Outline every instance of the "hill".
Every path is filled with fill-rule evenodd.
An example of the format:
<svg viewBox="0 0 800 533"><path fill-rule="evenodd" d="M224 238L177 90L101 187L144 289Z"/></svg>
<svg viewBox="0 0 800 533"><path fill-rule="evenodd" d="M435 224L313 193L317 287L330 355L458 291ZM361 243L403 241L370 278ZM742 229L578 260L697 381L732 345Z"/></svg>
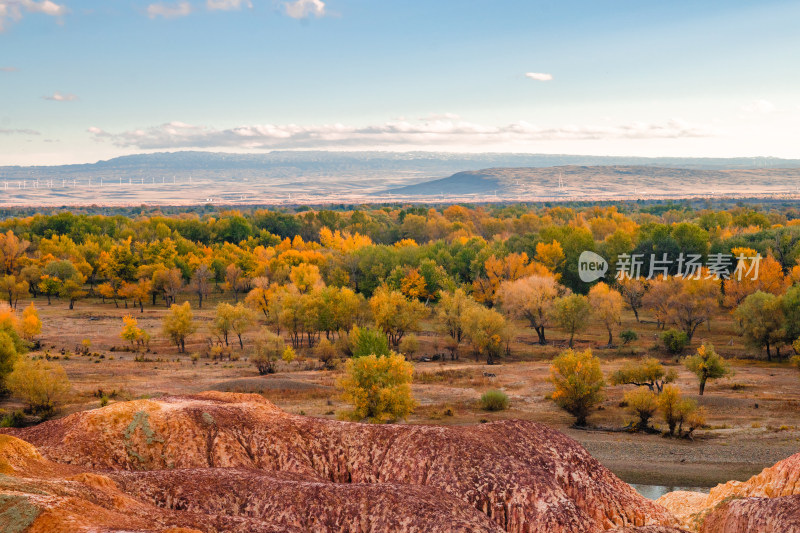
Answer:
<svg viewBox="0 0 800 533"><path fill-rule="evenodd" d="M595 200L643 197L671 197L713 195L754 195L797 194L800 169L795 168L775 169L698 169L645 166L570 166L526 168L492 168L457 173L445 178L422 182L383 191L387 195L415 198L429 197L450 198L474 196L486 199L574 199Z"/></svg>

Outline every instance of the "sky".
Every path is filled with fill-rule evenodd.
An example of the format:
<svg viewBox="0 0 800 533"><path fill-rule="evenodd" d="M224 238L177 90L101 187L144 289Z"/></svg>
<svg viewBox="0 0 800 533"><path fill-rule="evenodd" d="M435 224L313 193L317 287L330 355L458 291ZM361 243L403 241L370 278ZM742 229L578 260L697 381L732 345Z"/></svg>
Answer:
<svg viewBox="0 0 800 533"><path fill-rule="evenodd" d="M245 152L305 149L549 153L606 155L800 158L800 1L683 0L652 2L637 0L207 0L0 0L0 165L47 165L91 162L131 153L186 150Z"/></svg>

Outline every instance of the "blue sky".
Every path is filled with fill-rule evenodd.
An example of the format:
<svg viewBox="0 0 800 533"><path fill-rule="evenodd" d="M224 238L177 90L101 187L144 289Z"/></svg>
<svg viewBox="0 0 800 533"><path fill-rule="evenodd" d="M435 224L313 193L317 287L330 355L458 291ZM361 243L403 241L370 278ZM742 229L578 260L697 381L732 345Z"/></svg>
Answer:
<svg viewBox="0 0 800 533"><path fill-rule="evenodd" d="M156 2L149 0L0 0L0 164L49 164L90 162L128 153L191 149L244 152L278 149L495 151L624 155L755 156L800 157L800 57L800 2L715 0L699 2L476 0L187 0Z"/></svg>

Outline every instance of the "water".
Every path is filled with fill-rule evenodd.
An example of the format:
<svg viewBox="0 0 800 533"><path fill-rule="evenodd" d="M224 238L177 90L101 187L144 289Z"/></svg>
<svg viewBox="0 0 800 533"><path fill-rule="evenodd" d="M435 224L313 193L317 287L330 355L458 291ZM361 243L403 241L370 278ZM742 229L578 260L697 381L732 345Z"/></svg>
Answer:
<svg viewBox="0 0 800 533"><path fill-rule="evenodd" d="M631 484L632 487L644 497L651 500L655 500L667 493L675 491L688 491L708 493L711 488L705 487L688 487L655 485L639 484Z"/></svg>

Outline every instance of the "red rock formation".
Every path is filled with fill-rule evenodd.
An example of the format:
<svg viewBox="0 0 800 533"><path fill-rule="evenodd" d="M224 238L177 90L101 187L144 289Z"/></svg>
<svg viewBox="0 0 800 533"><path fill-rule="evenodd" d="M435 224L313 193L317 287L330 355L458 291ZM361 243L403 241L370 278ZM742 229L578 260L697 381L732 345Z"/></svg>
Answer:
<svg viewBox="0 0 800 533"><path fill-rule="evenodd" d="M800 533L800 495L772 498L753 498L737 499L723 502L710 512L703 522L700 533Z"/></svg>
<svg viewBox="0 0 800 533"><path fill-rule="evenodd" d="M800 454L795 454L743 482L733 481L719 485L706 494L686 492L675 492L664 495L657 502L671 511L687 529L709 533L737 533L773 531L783 533L800 530L796 528L800 520L800 500L795 498L800 495Z"/></svg>
<svg viewBox="0 0 800 533"><path fill-rule="evenodd" d="M661 507L646 500L593 459L582 447L557 431L532 422L508 421L469 427L447 427L355 424L287 415L259 396L216 393L128 402L70 416L12 433L36 446L46 459L86 471L104 472L111 485L102 489L94 479L92 489L122 500L136 494L136 504L161 510L152 517L157 524L192 527L204 524L231 531L313 530L402 531L495 531L557 533L589 533L630 526L675 525L675 519Z"/></svg>

